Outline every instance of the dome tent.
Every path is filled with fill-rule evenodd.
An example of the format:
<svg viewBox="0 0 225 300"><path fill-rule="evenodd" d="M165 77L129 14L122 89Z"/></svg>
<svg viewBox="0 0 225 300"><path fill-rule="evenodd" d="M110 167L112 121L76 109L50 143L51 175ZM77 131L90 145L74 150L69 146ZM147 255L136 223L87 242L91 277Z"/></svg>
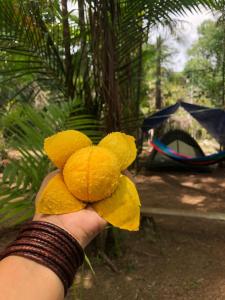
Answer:
<svg viewBox="0 0 225 300"><path fill-rule="evenodd" d="M145 119L143 123L142 130L145 132L153 128L157 128L159 126L181 107L187 111L194 118L218 141L220 145L225 145L225 111L221 109L216 108L212 108L191 104L184 102L180 101L173 105L161 110L149 117Z"/></svg>
<svg viewBox="0 0 225 300"><path fill-rule="evenodd" d="M170 133L160 139L160 141L153 141L152 145L155 149L150 157L149 156L148 167L150 164L153 168L158 163L160 169L171 166L174 167L181 162L185 164L198 169L203 167L202 165L212 164L224 159L225 157L225 153L222 152L205 157L203 152L196 141L187 133L183 131L175 131L174 133ZM181 102L177 103L164 109L145 119L143 123L142 130L146 133L149 129L156 128L169 118L172 114L176 112L179 107L183 108L193 116L221 145L225 145L225 110L217 109ZM157 151L163 153L163 155L159 153L156 155Z"/></svg>
<svg viewBox="0 0 225 300"><path fill-rule="evenodd" d="M162 143L168 146L175 151L186 155L192 157L201 157L205 156L205 155L198 143L186 132L182 130L177 129L175 130L171 130L166 133L161 139ZM153 150L148 158L147 163L147 169L150 170L175 170L175 171L187 169L188 171L190 167L179 163L157 151L158 150L154 149ZM209 169L204 167L204 171ZM196 169L195 167L191 169ZM196 168L199 170L199 167Z"/></svg>

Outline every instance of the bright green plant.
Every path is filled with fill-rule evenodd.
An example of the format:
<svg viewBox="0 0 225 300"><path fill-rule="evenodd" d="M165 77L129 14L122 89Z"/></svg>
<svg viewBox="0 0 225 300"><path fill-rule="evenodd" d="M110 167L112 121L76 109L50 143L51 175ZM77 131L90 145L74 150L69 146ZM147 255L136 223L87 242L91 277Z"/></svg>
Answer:
<svg viewBox="0 0 225 300"><path fill-rule="evenodd" d="M91 137L93 141L97 142L101 138L102 134L100 123L95 120L91 115L85 115L80 108L75 106L73 102L66 102L59 104L51 104L43 111L39 111L28 105L24 105L21 111L20 109L18 114L10 114L2 118L2 128L5 129L4 124L11 124L8 128L7 133L9 136L8 146L15 150L19 154L19 158L15 159L11 159L9 163L4 170L2 183L0 185L0 223L17 224L30 217L33 213L35 196L45 175L52 170L53 166L51 166L47 157L43 151L43 141L47 136L51 135L57 131L68 129L74 129L82 131Z"/></svg>
<svg viewBox="0 0 225 300"><path fill-rule="evenodd" d="M199 37L192 47L189 52L189 60L185 67L185 73L189 80L190 89L192 89L192 98L206 98L210 99L213 105L220 106L224 106L224 67L224 41L223 41L225 37L224 28L220 26L215 22L209 20L200 25L198 31L199 33Z"/></svg>

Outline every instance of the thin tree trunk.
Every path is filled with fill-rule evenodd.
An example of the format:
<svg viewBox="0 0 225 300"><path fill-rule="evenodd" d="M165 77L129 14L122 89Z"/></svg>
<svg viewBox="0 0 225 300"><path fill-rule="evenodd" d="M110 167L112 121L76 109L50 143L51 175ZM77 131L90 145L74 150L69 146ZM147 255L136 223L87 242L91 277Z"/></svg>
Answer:
<svg viewBox="0 0 225 300"><path fill-rule="evenodd" d="M137 69L138 75L137 87L136 104L136 117L137 121L136 132L136 139L138 151L138 154L141 153L142 149L142 132L139 127L139 121L140 107L141 93L142 75L142 41L141 41L139 46L138 55L138 71ZM135 166L136 172L137 173L139 169L139 156L137 155L135 162Z"/></svg>
<svg viewBox="0 0 225 300"><path fill-rule="evenodd" d="M141 41L139 46L138 55L138 67L137 71L138 75L137 77L138 79L137 83L137 87L136 104L136 113L137 121L139 118L140 100L141 96L141 92L142 76L142 41Z"/></svg>
<svg viewBox="0 0 225 300"><path fill-rule="evenodd" d="M71 40L69 22L68 17L68 13L67 0L61 0L62 9L62 13L63 21L62 19L63 35L63 39L65 54L65 63L66 81L67 95L70 99L74 99L74 95L73 76L74 70L72 62L71 47Z"/></svg>
<svg viewBox="0 0 225 300"><path fill-rule="evenodd" d="M118 83L116 76L117 57L116 50L116 38L115 31L117 14L116 16L117 9L116 8L117 4L115 0L106 1L102 0L103 18L102 26L103 34L103 94L106 106L106 126L107 132L116 131L121 129L120 112L119 92Z"/></svg>
<svg viewBox="0 0 225 300"><path fill-rule="evenodd" d="M222 14L222 18L223 36L223 51L222 56L223 54L222 61L222 106L224 110L225 108L225 9L223 6ZM225 149L225 145L223 144L220 145L220 150L223 151ZM224 166L224 161L220 162L219 166L222 167Z"/></svg>
<svg viewBox="0 0 225 300"><path fill-rule="evenodd" d="M87 110L89 113L93 113L93 104L91 90L89 82L90 82L89 73L89 63L87 47L87 38L86 40L87 33L85 21L85 4L84 0L78 0L79 21L80 31L80 39L82 55L82 68L84 69L83 76L83 86L84 100L85 106Z"/></svg>
<svg viewBox="0 0 225 300"><path fill-rule="evenodd" d="M222 70L222 105L225 110L225 9L223 9L222 15L223 14L222 18L223 34L223 53Z"/></svg>
<svg viewBox="0 0 225 300"><path fill-rule="evenodd" d="M157 38L156 47L157 52L156 69L156 92L155 99L156 109L161 109L162 107L162 99L161 82L161 78L162 74L161 67L162 45L162 41L161 37L159 37Z"/></svg>
<svg viewBox="0 0 225 300"><path fill-rule="evenodd" d="M93 103L97 117L99 117L100 119L103 109L103 101L102 76L102 51L101 47L102 43L102 35L101 24L100 19L101 11L98 6L100 5L96 2L94 6L94 7L89 6L90 33L90 44L92 56L93 77L94 95L92 99L93 99Z"/></svg>

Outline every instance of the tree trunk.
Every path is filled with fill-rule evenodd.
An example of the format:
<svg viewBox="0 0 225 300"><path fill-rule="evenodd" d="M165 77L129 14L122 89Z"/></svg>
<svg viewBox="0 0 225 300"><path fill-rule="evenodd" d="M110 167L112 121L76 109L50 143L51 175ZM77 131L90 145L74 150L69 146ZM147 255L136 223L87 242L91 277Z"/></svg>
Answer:
<svg viewBox="0 0 225 300"><path fill-rule="evenodd" d="M82 76L83 80L82 92L84 93L84 102L86 110L90 113L94 113L93 103L90 84L89 67L88 51L87 46L87 33L85 21L85 4L84 0L78 0L79 21L80 31L80 36L81 56L82 67L84 71L83 72Z"/></svg>
<svg viewBox="0 0 225 300"><path fill-rule="evenodd" d="M68 18L68 13L67 0L61 0L62 10L62 16L63 18L62 22L63 34L63 41L65 53L65 66L66 78L66 82L67 96L71 99L75 98L74 97L74 93L73 76L74 70L72 62L72 57L70 47L71 49L71 43L70 30Z"/></svg>
<svg viewBox="0 0 225 300"><path fill-rule="evenodd" d="M222 18L223 34L223 52L222 56L223 54L222 63L222 105L224 110L225 108L225 8L223 8L222 14Z"/></svg>
<svg viewBox="0 0 225 300"><path fill-rule="evenodd" d="M157 38L156 47L157 52L156 67L156 90L155 101L156 109L161 109L162 107L162 98L161 83L162 69L161 71L162 50L162 39L160 36Z"/></svg>
<svg viewBox="0 0 225 300"><path fill-rule="evenodd" d="M113 0L108 1L102 0L102 17L103 43L102 47L102 51L103 59L102 57L103 85L103 96L105 104L106 122L106 128L107 132L116 131L121 129L120 112L119 92L118 83L116 76L117 61L116 44L116 37L115 32L116 28L117 8L117 1Z"/></svg>
<svg viewBox="0 0 225 300"><path fill-rule="evenodd" d="M138 154L135 161L135 167L136 173L138 173L139 167L139 155L142 151L142 145L143 141L142 136L142 131L139 126L140 107L141 93L142 75L142 61L143 63L142 54L142 41L141 41L139 46L138 53L138 67L137 71L138 73L137 82L137 86L136 105L136 116L135 116L137 120L136 127L136 141L138 152Z"/></svg>

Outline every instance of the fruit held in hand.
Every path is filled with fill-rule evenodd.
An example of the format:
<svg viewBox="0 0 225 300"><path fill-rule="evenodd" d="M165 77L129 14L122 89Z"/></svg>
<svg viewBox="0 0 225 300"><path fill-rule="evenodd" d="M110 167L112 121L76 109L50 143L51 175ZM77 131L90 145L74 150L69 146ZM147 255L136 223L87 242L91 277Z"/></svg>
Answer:
<svg viewBox="0 0 225 300"><path fill-rule="evenodd" d="M62 214L77 211L91 204L98 214L111 224L122 229L134 230L138 230L140 221L140 202L136 188L132 181L127 177L121 174L135 159L137 150L135 145L134 138L123 133L115 132L108 135L96 146L91 145L91 140L82 133L74 130L68 130L56 134L46 139L44 144L44 148L48 156L55 165L61 169L61 173L56 175L50 180L38 198L36 205L36 210L38 213L51 214Z"/></svg>

